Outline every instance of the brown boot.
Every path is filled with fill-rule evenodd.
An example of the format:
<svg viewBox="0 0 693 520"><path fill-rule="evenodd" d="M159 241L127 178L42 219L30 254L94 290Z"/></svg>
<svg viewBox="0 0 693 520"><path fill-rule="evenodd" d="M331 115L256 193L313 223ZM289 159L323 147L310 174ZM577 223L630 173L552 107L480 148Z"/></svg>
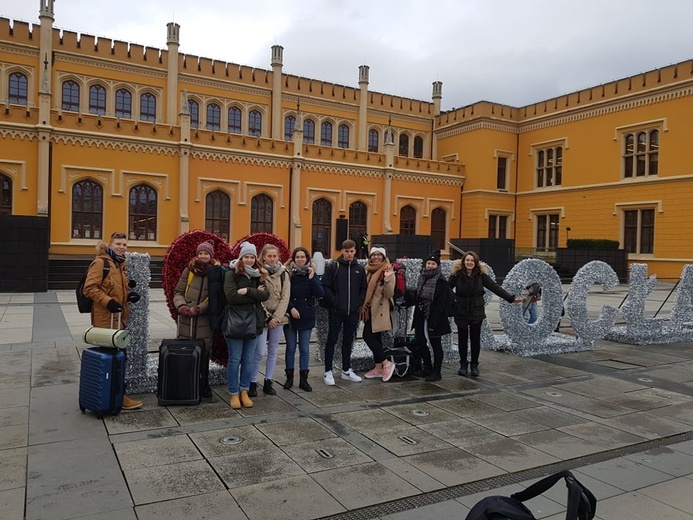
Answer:
<svg viewBox="0 0 693 520"><path fill-rule="evenodd" d="M232 409L240 409L241 407L241 403L238 395L236 394L230 396L230 405Z"/></svg>
<svg viewBox="0 0 693 520"><path fill-rule="evenodd" d="M243 407L248 408L252 408L254 405L253 401L252 401L248 395L248 391L246 390L242 390L240 394L240 400Z"/></svg>

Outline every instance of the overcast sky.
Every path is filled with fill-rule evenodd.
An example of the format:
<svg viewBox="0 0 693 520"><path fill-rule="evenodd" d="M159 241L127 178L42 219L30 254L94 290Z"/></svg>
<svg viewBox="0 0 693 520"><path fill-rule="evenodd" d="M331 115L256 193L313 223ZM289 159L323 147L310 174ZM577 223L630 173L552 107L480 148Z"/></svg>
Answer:
<svg viewBox="0 0 693 520"><path fill-rule="evenodd" d="M358 87L358 65L370 65L370 90L430 101L433 81L443 81L443 110L486 100L517 107L693 58L693 0L271 0L55 0L55 27L166 49L166 22L175 21L181 25L181 52L270 70L270 47L277 43L284 47L284 73ZM39 0L0 0L1 17L38 23Z"/></svg>

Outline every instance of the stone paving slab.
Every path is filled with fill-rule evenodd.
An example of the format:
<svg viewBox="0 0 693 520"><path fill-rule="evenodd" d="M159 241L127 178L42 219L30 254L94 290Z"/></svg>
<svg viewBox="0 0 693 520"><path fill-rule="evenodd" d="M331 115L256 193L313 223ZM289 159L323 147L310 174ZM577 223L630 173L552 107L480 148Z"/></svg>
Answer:
<svg viewBox="0 0 693 520"><path fill-rule="evenodd" d="M693 473L693 456L676 451L665 446L635 454L627 455L624 458L650 468L656 469L675 477L680 477ZM688 494L693 497L693 493ZM693 511L692 507L689 511Z"/></svg>
<svg viewBox="0 0 693 520"><path fill-rule="evenodd" d="M510 438L469 445L465 446L464 450L508 472L514 472L526 469L559 462L559 458L550 455Z"/></svg>
<svg viewBox="0 0 693 520"><path fill-rule="evenodd" d="M280 447L309 442L314 442L336 437L334 433L311 418L302 417L300 418L268 424L258 424L256 427L275 444Z"/></svg>
<svg viewBox="0 0 693 520"><path fill-rule="evenodd" d="M429 492L445 488L445 485L420 469L409 463L403 458L391 458L379 461L380 464L407 482L411 484L423 492Z"/></svg>
<svg viewBox="0 0 693 520"><path fill-rule="evenodd" d="M372 409L370 410L361 410L350 412L333 414L334 418L341 423L360 432L365 432L383 430L390 430L398 428L405 428L411 425L407 422L381 409Z"/></svg>
<svg viewBox="0 0 693 520"><path fill-rule="evenodd" d="M606 420L605 419L604 424L648 439L652 439L664 437L687 432L692 428L689 425L669 419L657 416L648 412L639 412Z"/></svg>
<svg viewBox="0 0 693 520"><path fill-rule="evenodd" d="M0 511L2 511L3 517L4 520L25 520L24 511L25 492L24 487L7 490L0 490Z"/></svg>
<svg viewBox="0 0 693 520"><path fill-rule="evenodd" d="M125 508L133 505L126 485L109 441L103 436L28 447L28 472L26 504L26 515L28 520L39 519L64 520L86 515L93 515Z"/></svg>
<svg viewBox="0 0 693 520"><path fill-rule="evenodd" d="M129 442L117 442L113 444L121 467L125 471L129 470L149 468L183 462L198 460L203 458L200 452L188 436L181 435Z"/></svg>
<svg viewBox="0 0 693 520"><path fill-rule="evenodd" d="M523 410L523 416L527 419L543 425L549 428L555 428L583 423L589 421L586 418L547 406L539 406L539 407Z"/></svg>
<svg viewBox="0 0 693 520"><path fill-rule="evenodd" d="M166 408L152 407L144 406L143 408L131 411L124 411L115 416L104 416L104 422L110 435L115 435L124 433L151 430L155 430L163 428L180 426L171 414Z"/></svg>
<svg viewBox="0 0 693 520"><path fill-rule="evenodd" d="M645 519L670 520L693 520L693 515L687 513L651 498L646 495L639 492L633 492L620 495L599 502L597 511L599 519L608 520L631 520L640 518Z"/></svg>
<svg viewBox="0 0 693 520"><path fill-rule="evenodd" d="M626 491L632 491L655 484L667 481L672 479L671 475L655 469L624 458L609 460L588 466L580 469L581 472Z"/></svg>
<svg viewBox="0 0 693 520"><path fill-rule="evenodd" d="M431 451L436 451L452 447L448 442L417 427L408 426L400 428L383 430L376 430L363 432L364 435L390 452L399 457Z"/></svg>
<svg viewBox="0 0 693 520"><path fill-rule="evenodd" d="M311 519L324 517L344 512L345 508L333 497L312 479L307 476L296 476L277 481L233 489L231 493L237 501L250 520L264 520Z"/></svg>
<svg viewBox="0 0 693 520"><path fill-rule="evenodd" d="M645 441L645 438L597 423L590 422L569 426L561 427L557 429L563 432L585 440L590 441L605 447L607 449L612 449Z"/></svg>
<svg viewBox="0 0 693 520"><path fill-rule="evenodd" d="M27 447L20 447L22 448L6 449L0 450L0 467L3 471L0 471L0 491L26 487L26 481Z"/></svg>
<svg viewBox="0 0 693 520"><path fill-rule="evenodd" d="M498 393L473 395L468 398L474 401L478 401L495 407L506 412L524 410L541 406L539 403L518 395L507 392L496 392Z"/></svg>
<svg viewBox="0 0 693 520"><path fill-rule="evenodd" d="M189 519L220 520L244 520L248 518L228 491L225 490L161 502L138 506L135 509L138 520L174 520L178 518Z"/></svg>
<svg viewBox="0 0 693 520"><path fill-rule="evenodd" d="M567 434L557 430L546 430L544 431L530 433L513 437L513 439L553 456L563 460L567 460L584 456L603 451L604 447L590 440L586 440L573 436Z"/></svg>
<svg viewBox="0 0 693 520"><path fill-rule="evenodd" d="M242 454L246 452L260 451L274 448L274 444L254 426L240 426L238 427L218 429L190 434L190 438L205 457L209 459L218 457ZM241 442L234 444L221 444L220 439L230 436L241 438Z"/></svg>
<svg viewBox="0 0 693 520"><path fill-rule="evenodd" d="M419 494L421 491L379 463L370 463L357 466L337 469L316 473L311 477L343 506L349 510L385 502Z"/></svg>
<svg viewBox="0 0 693 520"><path fill-rule="evenodd" d="M135 505L139 505L181 498L224 490L224 485L207 461L199 460L133 470L124 471Z"/></svg>
<svg viewBox="0 0 693 520"><path fill-rule="evenodd" d="M280 449L272 447L257 451L243 451L233 455L212 458L208 461L229 489L248 486L305 474L304 470Z"/></svg>
<svg viewBox="0 0 693 520"><path fill-rule="evenodd" d="M0 409L19 407L28 407L30 400L30 389L27 385L26 387L4 389L0 394Z"/></svg>
<svg viewBox="0 0 693 520"><path fill-rule="evenodd" d="M693 514L693 493L691 492L693 481L689 478L681 477L660 484L656 484L639 490L638 492L651 498L687 513Z"/></svg>
<svg viewBox="0 0 693 520"><path fill-rule="evenodd" d="M539 423L529 420L524 417L524 411L518 411L514 412L508 412L500 414L488 415L476 417L470 417L469 420L499 434L506 436L514 436L548 429L547 427Z"/></svg>
<svg viewBox="0 0 693 520"><path fill-rule="evenodd" d="M455 448L449 448L441 450L403 457L403 460L429 475L436 480L448 486L458 485L476 480L480 480L503 474L504 470L461 449Z"/></svg>
<svg viewBox="0 0 693 520"><path fill-rule="evenodd" d="M665 417L693 426L693 403L681 403L681 404L653 410L649 413L661 417Z"/></svg>
<svg viewBox="0 0 693 520"><path fill-rule="evenodd" d="M397 405L387 407L386 412L392 414L406 422L413 425L421 425L455 420L459 417L443 410L429 403L415 403L417 404ZM424 412L424 415L417 412Z"/></svg>
<svg viewBox="0 0 693 520"><path fill-rule="evenodd" d="M443 518L452 519L461 519L465 518L469 511L469 509L457 501L453 500L446 501L389 515L382 516L380 520L408 520L435 519Z"/></svg>
<svg viewBox="0 0 693 520"><path fill-rule="evenodd" d="M457 447L463 447L467 445L476 443L502 439L503 436L489 429L465 419L457 419L453 420L429 424L419 425L421 429Z"/></svg>
<svg viewBox="0 0 693 520"><path fill-rule="evenodd" d="M289 445L282 448L283 451L308 474L340 467L352 466L364 463L373 462L371 458L341 438L329 438L321 440ZM324 457L319 453L329 454L329 457Z"/></svg>
<svg viewBox="0 0 693 520"><path fill-rule="evenodd" d="M71 348L58 348L43 350L38 350L33 353L32 368L32 387L46 386L63 384L78 383L80 371L80 360L77 350L73 347Z"/></svg>

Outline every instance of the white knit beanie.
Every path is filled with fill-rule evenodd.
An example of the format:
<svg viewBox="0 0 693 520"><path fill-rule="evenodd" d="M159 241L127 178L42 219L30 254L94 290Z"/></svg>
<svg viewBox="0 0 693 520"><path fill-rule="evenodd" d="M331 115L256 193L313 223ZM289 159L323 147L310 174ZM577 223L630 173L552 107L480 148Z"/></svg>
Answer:
<svg viewBox="0 0 693 520"><path fill-rule="evenodd" d="M239 255L239 259L246 255L252 255L256 257L257 257L257 250L255 246L251 243L247 242L242 242Z"/></svg>

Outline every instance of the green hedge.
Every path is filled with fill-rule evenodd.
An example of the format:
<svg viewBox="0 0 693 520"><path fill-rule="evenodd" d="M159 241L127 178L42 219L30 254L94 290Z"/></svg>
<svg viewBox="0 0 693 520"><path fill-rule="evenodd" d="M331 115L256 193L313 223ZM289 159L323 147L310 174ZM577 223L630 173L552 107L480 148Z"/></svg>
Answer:
<svg viewBox="0 0 693 520"><path fill-rule="evenodd" d="M609 250L619 250L619 241L604 239L567 239L567 249L586 249Z"/></svg>

